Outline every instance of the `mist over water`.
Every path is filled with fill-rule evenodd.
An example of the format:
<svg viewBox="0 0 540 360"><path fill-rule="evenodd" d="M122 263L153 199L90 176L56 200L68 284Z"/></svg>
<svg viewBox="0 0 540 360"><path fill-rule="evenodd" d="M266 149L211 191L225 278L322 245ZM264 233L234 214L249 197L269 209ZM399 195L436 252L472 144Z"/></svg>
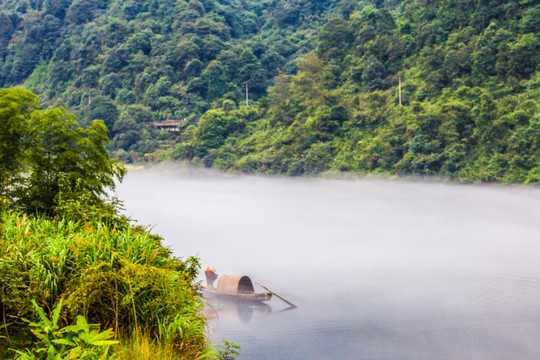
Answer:
<svg viewBox="0 0 540 360"><path fill-rule="evenodd" d="M211 322L213 339L230 339L242 346L242 359L481 359L540 358L540 188L529 187L479 186L397 180L324 180L235 176L177 167L159 168L130 171L117 190L118 197L125 202L126 213L146 225L154 225L154 232L164 236L166 244L180 257L199 256L204 267L213 266L219 274L244 274L267 286L297 305L298 309L282 312L288 305L275 298L265 307L256 308L227 304L219 307L217 318Z"/></svg>

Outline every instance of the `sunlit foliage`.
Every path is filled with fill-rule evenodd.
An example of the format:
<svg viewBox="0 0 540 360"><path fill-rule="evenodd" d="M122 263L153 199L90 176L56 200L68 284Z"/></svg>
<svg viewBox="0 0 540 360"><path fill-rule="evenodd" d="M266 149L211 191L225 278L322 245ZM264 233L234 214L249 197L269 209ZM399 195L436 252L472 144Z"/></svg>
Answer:
<svg viewBox="0 0 540 360"><path fill-rule="evenodd" d="M328 171L414 175L436 175L464 181L485 182L540 183L539 75L540 23L531 19L540 7L533 2L481 1L429 2L410 0L402 3L399 11L393 12L383 7L367 6L345 18L333 18L321 29L317 50L301 59L296 75L279 74L265 99L249 111L244 107L229 112L229 117L247 124L242 131L222 135L222 145L196 162L236 171L278 173L293 175L312 174ZM166 152L169 157L192 158L177 150L188 144L184 141L176 149ZM256 119L245 117L246 111L258 114ZM400 105L398 93L400 81L402 93ZM191 138L190 146L197 147Z"/></svg>
<svg viewBox="0 0 540 360"><path fill-rule="evenodd" d="M293 74L297 58L315 48L318 28L333 14L347 16L362 3L353 1L261 0L231 1L209 0L157 0L151 1L127 0L59 0L55 1L3 1L0 5L0 87L24 85L37 93L46 104L68 107L85 125L96 119L103 120L110 131L112 149L126 161L133 161L169 143L167 134L161 134L150 124L155 121L178 121L185 118L184 127L195 124L203 113L211 108L212 102L223 97L239 102L243 99L246 84L252 101L264 97L273 77L281 71ZM134 104L151 110L151 118L144 122L126 115Z"/></svg>
<svg viewBox="0 0 540 360"><path fill-rule="evenodd" d="M12 358L13 353L7 348L30 349L38 342L30 333L24 333L24 322L20 321L21 317L38 320L45 315L36 312L31 300L35 299L38 306L55 318L55 328L61 336L63 326L81 322L80 317L93 324L99 324L103 330L112 329L121 343L111 349L109 353L119 352L119 358L131 342L157 342L178 358L194 359L217 356L206 340L206 323L202 315L203 302L194 284L199 265L197 259L193 258L183 261L172 256L169 250L163 247L160 238L142 229L136 229L120 224L88 223L65 220L59 221L19 215L15 213L5 213L2 218L0 230L0 251L3 255L0 259L0 304L3 314L2 324L8 318L11 325L2 330L0 341L0 358ZM136 349L131 349L131 356L136 356Z"/></svg>
<svg viewBox="0 0 540 360"><path fill-rule="evenodd" d="M37 96L27 90L20 88L0 89L0 112L1 116L0 129L0 197L5 208L46 215L65 215L64 211L75 206L79 202L84 202L85 211L89 211L93 206L96 212L103 211L108 205L104 198L106 189L114 189L116 179L122 179L125 171L123 166L110 158L105 146L108 142L107 129L102 122L97 120L85 128L79 127L76 117L63 108L41 109Z"/></svg>

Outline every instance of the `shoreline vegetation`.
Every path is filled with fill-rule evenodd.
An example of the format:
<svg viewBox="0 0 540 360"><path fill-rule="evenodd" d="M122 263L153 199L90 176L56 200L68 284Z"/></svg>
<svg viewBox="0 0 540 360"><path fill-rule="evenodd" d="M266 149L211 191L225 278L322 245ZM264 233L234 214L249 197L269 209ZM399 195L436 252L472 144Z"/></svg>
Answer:
<svg viewBox="0 0 540 360"><path fill-rule="evenodd" d="M115 181L121 181L126 171L124 166L111 158L105 148L108 142L105 125L98 121L83 129L79 126L75 117L62 108L42 109L36 96L29 91L20 88L0 89L0 168L0 254L0 359L6 359L229 359L238 353L238 346L227 341L220 347L209 343L207 322L203 315L204 300L197 286L196 277L200 267L198 258L179 259L162 244L162 238L139 226L120 214L121 204L115 199L106 198L106 189L114 189Z"/></svg>
<svg viewBox="0 0 540 360"><path fill-rule="evenodd" d="M0 263L2 298L2 324L12 323L2 330L1 348L2 358L13 358L14 353L7 349L26 349L28 358L46 358L38 350L55 348L54 353L65 359L76 350L83 351L89 359L100 358L107 353L118 359L144 358L140 350L157 359L177 358L192 359L217 358L217 353L208 343L206 337L207 328L202 312L204 304L195 282L199 266L198 259L190 258L185 261L174 257L162 244L162 239L141 228L132 227L126 222L80 222L64 219L48 219L10 212L3 214L0 236L0 250L4 255ZM83 316L89 324L100 324L100 330L113 329L112 339L121 341L112 345L66 347L62 337L49 332L46 340L30 334L22 318L36 319L36 310L31 299L49 315L62 303L57 323L60 328L74 324L78 316Z"/></svg>

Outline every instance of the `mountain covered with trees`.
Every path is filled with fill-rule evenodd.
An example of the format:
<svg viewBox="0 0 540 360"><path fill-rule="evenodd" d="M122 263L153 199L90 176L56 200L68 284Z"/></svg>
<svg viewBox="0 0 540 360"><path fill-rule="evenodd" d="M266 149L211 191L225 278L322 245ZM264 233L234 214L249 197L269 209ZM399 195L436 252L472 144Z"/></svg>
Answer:
<svg viewBox="0 0 540 360"><path fill-rule="evenodd" d="M198 125L184 131L181 143L168 152L169 157L188 159L205 165L246 172L282 173L291 175L314 174L327 171L414 175L435 175L465 181L523 183L540 183L540 117L539 113L540 5L531 1L404 1L396 11L369 5L347 18L332 17L321 29L316 50L303 58L295 75L280 74L258 107L237 107L227 100L204 115Z"/></svg>
<svg viewBox="0 0 540 360"><path fill-rule="evenodd" d="M139 155L154 151L168 138L167 134L161 134L150 125L155 122L186 120L183 125L196 124L202 114L210 108L213 101L224 98L239 102L244 98L244 88L247 83L251 100L255 101L266 95L267 87L280 70L291 74L296 71L295 60L315 48L318 30L331 14L348 14L361 6L354 1L321 1L231 0L227 1L207 0L155 0L151 1L133 0L69 0L35 1L3 1L0 7L0 87L23 85L37 93L47 105L62 105L79 116L84 124L96 119L104 120L113 141L112 148L125 150L128 154L120 153L123 159L136 160Z"/></svg>
<svg viewBox="0 0 540 360"><path fill-rule="evenodd" d="M540 118L539 114L540 6L534 1L471 0L335 1L166 0L138 1L53 0L49 1L4 1L0 7L0 86L22 84L39 93L46 103L69 106L87 125L94 119L102 119L109 129L114 153L127 160L136 160L138 155L165 148L160 159L181 159L234 171L297 175L336 171L364 173L435 175L466 181L540 183ZM177 139L152 127L152 122L184 119ZM250 106L244 106L244 85L249 87Z"/></svg>

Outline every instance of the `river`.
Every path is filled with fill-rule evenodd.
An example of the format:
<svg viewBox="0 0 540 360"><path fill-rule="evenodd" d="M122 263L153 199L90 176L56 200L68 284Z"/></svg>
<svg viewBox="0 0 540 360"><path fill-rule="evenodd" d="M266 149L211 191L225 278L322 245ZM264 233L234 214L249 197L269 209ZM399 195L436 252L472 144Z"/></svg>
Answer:
<svg viewBox="0 0 540 360"><path fill-rule="evenodd" d="M244 274L265 285L298 306L294 311L276 297L267 306L249 307L233 304L219 305L211 323L213 341L232 340L242 347L240 359L540 359L540 187L462 185L429 181L385 180L381 179L337 180L237 176L179 167L131 170L117 189L117 196L124 201L127 214L165 238L165 242L179 257L200 256L203 267L213 266L219 274Z"/></svg>

